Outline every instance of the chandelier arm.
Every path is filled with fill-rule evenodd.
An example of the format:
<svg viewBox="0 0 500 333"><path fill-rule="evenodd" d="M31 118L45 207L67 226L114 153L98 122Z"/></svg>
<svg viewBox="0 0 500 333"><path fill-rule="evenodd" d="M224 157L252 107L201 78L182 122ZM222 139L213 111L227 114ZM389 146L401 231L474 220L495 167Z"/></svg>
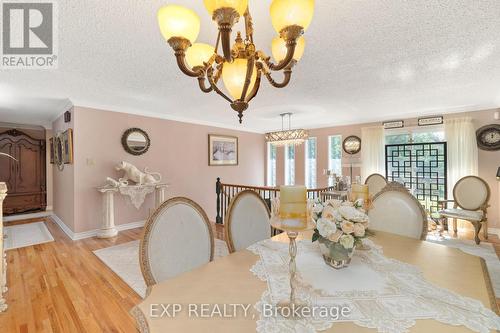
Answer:
<svg viewBox="0 0 500 333"><path fill-rule="evenodd" d="M254 57L250 57L247 62L247 70L244 84L241 97L240 100L245 100L247 95L248 89L251 82L251 78L253 73L255 61L255 59Z"/></svg>
<svg viewBox="0 0 500 333"><path fill-rule="evenodd" d="M233 100L232 100L219 89L213 79L212 73L213 75L213 70L211 69L209 69L207 73L207 77L212 89L218 94L228 101L228 102L233 103Z"/></svg>
<svg viewBox="0 0 500 333"><path fill-rule="evenodd" d="M278 88L282 88L287 86L291 80L292 70L291 65L284 70L284 77L283 81L279 83L274 80L270 72L266 72L265 75L269 82L272 86Z"/></svg>
<svg viewBox="0 0 500 333"><path fill-rule="evenodd" d="M176 61L177 59L177 64L180 70L186 75L192 77L198 77L203 74L203 70L200 66L194 70L189 68L185 60L185 52L183 51L175 51Z"/></svg>
<svg viewBox="0 0 500 333"><path fill-rule="evenodd" d="M285 68L290 65L290 63L294 60L293 57L295 52L296 46L296 40L292 40L294 41L287 41L287 53L284 59L277 64L272 63L269 59L270 58L266 59L266 63L271 70L275 71L279 71Z"/></svg>
<svg viewBox="0 0 500 333"><path fill-rule="evenodd" d="M249 102L256 96L258 92L260 87L262 74L262 70L260 69L257 70L257 75L256 80L254 86L252 90L248 96L246 100L247 104Z"/></svg>
<svg viewBox="0 0 500 333"><path fill-rule="evenodd" d="M211 93L209 92L213 91L213 87L211 85L208 87L206 87L205 80L205 76L199 76L198 79L200 89L205 93Z"/></svg>

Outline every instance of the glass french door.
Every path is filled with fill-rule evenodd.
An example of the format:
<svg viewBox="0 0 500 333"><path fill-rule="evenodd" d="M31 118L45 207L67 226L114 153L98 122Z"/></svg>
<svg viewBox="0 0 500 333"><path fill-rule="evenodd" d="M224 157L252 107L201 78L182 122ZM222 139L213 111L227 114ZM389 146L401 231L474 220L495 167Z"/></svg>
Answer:
<svg viewBox="0 0 500 333"><path fill-rule="evenodd" d="M386 178L390 181L394 181L402 183L418 199L428 212L434 212L438 210L438 200L447 200L447 146L446 142L435 142L431 143L390 144L385 146Z"/></svg>

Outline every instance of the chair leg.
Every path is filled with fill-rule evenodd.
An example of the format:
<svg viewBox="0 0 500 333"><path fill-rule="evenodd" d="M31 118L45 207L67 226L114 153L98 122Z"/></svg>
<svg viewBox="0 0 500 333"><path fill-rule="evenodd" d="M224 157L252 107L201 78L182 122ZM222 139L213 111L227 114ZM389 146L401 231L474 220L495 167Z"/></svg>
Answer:
<svg viewBox="0 0 500 333"><path fill-rule="evenodd" d="M474 238L477 245L481 244L480 243L479 233L481 229L482 225L480 222L477 222L472 225L474 225L475 233L475 238Z"/></svg>
<svg viewBox="0 0 500 333"><path fill-rule="evenodd" d="M456 235L458 231L457 224L457 220L455 217L453 220L453 226L454 234Z"/></svg>
<svg viewBox="0 0 500 333"><path fill-rule="evenodd" d="M488 223L486 219L485 221L483 221L484 226L483 227L483 234L485 239L487 240L488 238Z"/></svg>

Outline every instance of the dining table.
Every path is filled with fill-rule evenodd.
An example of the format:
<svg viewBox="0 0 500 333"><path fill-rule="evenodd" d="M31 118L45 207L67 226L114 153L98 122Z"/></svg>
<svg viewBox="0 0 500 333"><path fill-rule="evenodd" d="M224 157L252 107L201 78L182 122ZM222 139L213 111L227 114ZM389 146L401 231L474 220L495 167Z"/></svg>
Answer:
<svg viewBox="0 0 500 333"><path fill-rule="evenodd" d="M256 332L259 314L251 311L253 307L261 298L267 287L266 283L254 275L250 270L260 257L249 250L242 250L217 259L198 268L157 284L149 288L145 299L131 310L131 314L135 317L139 331L143 333L186 332ZM457 249L417 239L410 238L384 232L378 232L370 239L373 243L382 247L385 256L418 267L426 280L435 285L449 290L462 296L471 298L480 302L486 308L498 313L497 303L484 259L463 252ZM432 319L415 320L415 324L407 331L424 333L437 332L471 332L464 326L449 325ZM247 313L241 308L237 316L211 315L204 316L200 309L215 304L224 305L245 304L252 305ZM377 330L356 325L351 322L336 322L327 332L377 332ZM312 231L307 231L300 234L297 240L311 240ZM271 238L277 242L288 242L288 237L284 233Z"/></svg>

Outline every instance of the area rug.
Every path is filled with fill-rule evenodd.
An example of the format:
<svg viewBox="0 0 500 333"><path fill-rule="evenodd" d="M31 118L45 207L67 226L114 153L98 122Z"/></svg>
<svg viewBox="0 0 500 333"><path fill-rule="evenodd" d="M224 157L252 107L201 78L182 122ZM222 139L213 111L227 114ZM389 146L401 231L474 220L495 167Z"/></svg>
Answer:
<svg viewBox="0 0 500 333"><path fill-rule="evenodd" d="M12 226L8 226L4 227L4 234L6 237L4 244L5 250L9 250L45 243L54 241L54 239L44 222L36 222L32 223L22 224Z"/></svg>
<svg viewBox="0 0 500 333"><path fill-rule="evenodd" d="M483 242L479 245L476 245L474 241L470 240L462 240L453 238L449 236L442 236L432 233L427 236L427 241L459 249L464 252L473 255L483 258L486 263L490 277L496 297L500 299L500 261L492 244Z"/></svg>
<svg viewBox="0 0 500 333"><path fill-rule="evenodd" d="M94 251L94 254L126 283L139 295L144 298L146 293L146 285L141 272L139 261L139 240L134 241ZM226 243L220 239L215 239L215 258L228 255L228 249Z"/></svg>

